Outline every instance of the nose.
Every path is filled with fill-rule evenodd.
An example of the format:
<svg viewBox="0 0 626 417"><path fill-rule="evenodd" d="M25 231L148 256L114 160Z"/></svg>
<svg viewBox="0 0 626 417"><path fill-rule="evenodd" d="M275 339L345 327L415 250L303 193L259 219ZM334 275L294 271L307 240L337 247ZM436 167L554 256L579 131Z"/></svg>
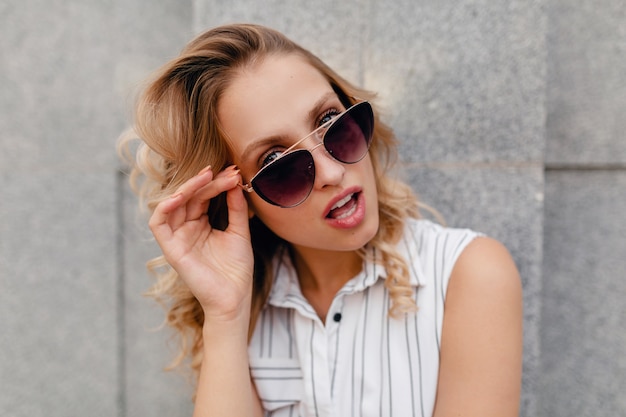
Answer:
<svg viewBox="0 0 626 417"><path fill-rule="evenodd" d="M328 185L337 185L341 183L345 174L346 166L332 157L324 147L322 143L318 143L314 148L310 150L314 160L315 168L315 179L314 188L321 189Z"/></svg>

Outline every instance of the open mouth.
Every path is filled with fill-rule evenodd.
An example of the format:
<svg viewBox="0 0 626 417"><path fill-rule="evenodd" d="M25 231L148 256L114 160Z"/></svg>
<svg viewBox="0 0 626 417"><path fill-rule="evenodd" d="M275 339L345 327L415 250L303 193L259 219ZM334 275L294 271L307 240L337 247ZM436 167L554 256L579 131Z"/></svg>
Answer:
<svg viewBox="0 0 626 417"><path fill-rule="evenodd" d="M355 213L357 206L359 193L352 193L335 203L326 217L332 219L340 220L348 217Z"/></svg>

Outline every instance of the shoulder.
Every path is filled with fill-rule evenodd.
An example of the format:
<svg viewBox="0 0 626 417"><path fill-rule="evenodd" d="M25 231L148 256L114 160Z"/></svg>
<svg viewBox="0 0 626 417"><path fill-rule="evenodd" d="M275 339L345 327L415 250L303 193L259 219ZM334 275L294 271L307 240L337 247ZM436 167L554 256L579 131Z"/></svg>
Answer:
<svg viewBox="0 0 626 417"><path fill-rule="evenodd" d="M425 219L417 219L409 218L405 224L403 240L410 246L414 246L420 251L424 252L434 247L447 245L458 256L468 243L478 236L483 236L482 233L466 228L454 228L441 225Z"/></svg>
<svg viewBox="0 0 626 417"><path fill-rule="evenodd" d="M512 258L507 249L497 240L486 237L477 237L463 250L454 266L450 279L445 305L441 350L441 364L437 407L442 415L448 415L461 409L473 411L467 415L517 415L521 378L522 348L522 290L519 274ZM473 391L469 387L482 387Z"/></svg>
<svg viewBox="0 0 626 417"><path fill-rule="evenodd" d="M448 293L446 299L446 314L460 311L460 320L470 319L473 315L477 318L494 313L504 313L509 312L516 315L521 311L522 290L520 277L515 263L510 254L503 244L492 238L480 236L470 242L464 249L453 266L448 285Z"/></svg>
<svg viewBox="0 0 626 417"><path fill-rule="evenodd" d="M400 245L400 249L407 260L418 268L415 272L418 277L418 283L424 284L433 279L442 282L445 290L448 280L457 261L468 245L483 234L470 229L452 228L443 226L424 219L408 219L405 225L403 237Z"/></svg>
<svg viewBox="0 0 626 417"><path fill-rule="evenodd" d="M494 292L504 294L509 293L516 296L521 294L521 285L518 270L509 252L501 242L489 237L479 236L468 244L460 254L454 266L450 280L450 287L458 287L464 291L478 290L487 294Z"/></svg>

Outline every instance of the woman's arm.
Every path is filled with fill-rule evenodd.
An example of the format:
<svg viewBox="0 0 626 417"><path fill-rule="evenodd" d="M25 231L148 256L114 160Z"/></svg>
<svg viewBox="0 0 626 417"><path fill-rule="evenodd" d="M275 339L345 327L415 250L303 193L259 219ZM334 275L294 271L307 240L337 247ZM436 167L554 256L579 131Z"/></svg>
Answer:
<svg viewBox="0 0 626 417"><path fill-rule="evenodd" d="M249 373L247 349L253 275L253 258L248 221L248 210L245 198L237 185L241 180L238 170L232 167L216 175L207 167L180 187L173 196L158 204L150 220L149 225L169 264L173 267L201 305L204 313L203 338L203 357L197 391L194 417L235 416L249 417L261 415L260 402L254 390ZM229 226L223 231L212 228L206 214L210 200L223 192L227 192Z"/></svg>
<svg viewBox="0 0 626 417"><path fill-rule="evenodd" d="M498 241L488 238L477 238L464 250L453 269L447 292L442 334L440 371L434 417L461 416L502 417L518 416L521 386L522 360L522 291L518 272L507 250Z"/></svg>
<svg viewBox="0 0 626 417"><path fill-rule="evenodd" d="M197 390L194 417L223 416L247 416L262 417L261 403L254 389L249 373L247 347L247 334L249 314L243 314L242 317L231 320L206 322L203 328L204 341L203 358Z"/></svg>

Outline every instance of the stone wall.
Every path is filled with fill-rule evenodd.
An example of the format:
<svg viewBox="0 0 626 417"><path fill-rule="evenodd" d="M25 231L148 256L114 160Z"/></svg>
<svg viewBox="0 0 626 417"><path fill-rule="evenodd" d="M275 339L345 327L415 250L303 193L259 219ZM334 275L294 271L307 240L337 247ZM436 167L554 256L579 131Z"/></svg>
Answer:
<svg viewBox="0 0 626 417"><path fill-rule="evenodd" d="M161 324L163 311L143 295L152 282L144 268L145 260L158 254L114 153L116 137L129 122L133 93L141 79L177 52L195 34L208 27L235 21L250 21L275 27L310 49L351 80L379 93L379 102L401 140L401 175L409 181L424 201L440 210L449 225L473 227L505 242L521 270L525 294L525 350L522 416L614 416L626 413L625 303L626 239L626 117L626 6L622 0L469 1L441 2L399 0L301 1L274 0L254 1L135 1L7 0L0 4L0 190L0 314L6 326L0 337L0 416L190 416L190 387L185 375L163 372L175 350Z"/></svg>

